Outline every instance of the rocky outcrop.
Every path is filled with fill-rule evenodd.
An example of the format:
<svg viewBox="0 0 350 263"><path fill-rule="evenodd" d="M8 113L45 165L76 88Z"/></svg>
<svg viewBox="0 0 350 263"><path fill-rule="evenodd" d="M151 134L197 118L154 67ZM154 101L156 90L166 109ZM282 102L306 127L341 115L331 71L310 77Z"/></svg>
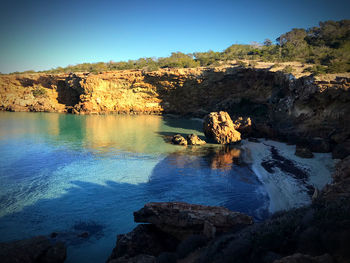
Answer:
<svg viewBox="0 0 350 263"><path fill-rule="evenodd" d="M66 258L66 249L63 243L55 243L51 240L44 236L40 236L32 238L18 241L4 243L0 243L0 261L4 263L12 263L16 262L27 263L63 263Z"/></svg>
<svg viewBox="0 0 350 263"><path fill-rule="evenodd" d="M216 235L230 230L239 229L253 223L253 221L251 217L238 212L234 212L222 207L214 207L177 202L166 202L162 203L148 203L143 208L136 212L134 212L134 218L135 222L150 223L155 225L164 232L172 235L182 240L189 236L196 234L202 234L208 237L213 237Z"/></svg>
<svg viewBox="0 0 350 263"><path fill-rule="evenodd" d="M187 146L188 142L187 141L184 137L179 134L175 135L172 138L172 143L176 145L178 145Z"/></svg>
<svg viewBox="0 0 350 263"><path fill-rule="evenodd" d="M205 116L203 126L204 134L208 139L220 144L227 144L236 142L241 140L241 134L235 130L235 126L232 121L230 115L226 112L221 111L219 112L213 112Z"/></svg>
<svg viewBox="0 0 350 263"><path fill-rule="evenodd" d="M232 232L237 231L253 223L252 218L246 215L237 212L233 212L223 207L214 207L199 205L177 202L166 202L162 203L148 203L141 209L133 214L135 222L140 222L151 223L138 225L134 230L126 234L118 235L116 246L113 251L107 262L174 262L178 259L183 258L194 250L207 244L207 242L217 235L228 231Z"/></svg>
<svg viewBox="0 0 350 263"><path fill-rule="evenodd" d="M187 139L188 145L202 145L206 144L206 142L198 137L198 136L194 134L191 134L187 136Z"/></svg>
<svg viewBox="0 0 350 263"><path fill-rule="evenodd" d="M15 111L34 111L67 112L78 114L101 114L105 113L150 114L175 113L180 115L202 117L209 112L220 111L227 111L234 120L241 116L243 120L249 116L251 121L251 128L254 135L291 141L300 145L312 145L310 150L314 152L333 151L335 158L344 158L349 154L348 147L343 143L350 139L350 106L350 79L347 73L343 76L327 75L319 77L305 77L295 78L290 75L265 69L258 69L229 66L212 68L176 69L162 69L152 72L137 70L116 71L99 74L78 73L74 74L38 74L0 75L0 109ZM245 129L236 127L246 138ZM326 143L320 144L318 138Z"/></svg>

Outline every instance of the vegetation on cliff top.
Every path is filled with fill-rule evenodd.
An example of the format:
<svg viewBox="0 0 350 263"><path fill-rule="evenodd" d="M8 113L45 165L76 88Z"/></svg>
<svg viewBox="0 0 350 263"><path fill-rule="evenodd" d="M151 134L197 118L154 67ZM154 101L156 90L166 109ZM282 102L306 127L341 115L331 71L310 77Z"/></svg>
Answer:
<svg viewBox="0 0 350 263"><path fill-rule="evenodd" d="M181 52L173 52L170 57L158 58L141 58L137 60L130 60L126 62L115 62L111 61L107 63L102 62L96 63L85 63L72 66L68 66L64 68L60 67L42 72L49 73L90 72L100 72L116 70L139 69L150 71L156 70L160 68L192 68L200 66L216 66L223 62L242 59L255 60L274 62L296 61L315 65L306 69L308 71L315 74L326 73L331 73L350 72L350 20L342 20L340 21L332 21L320 22L318 27L314 27L307 29L301 29L295 28L277 38L275 45L271 40L266 39L263 44L255 43L249 44L235 44L220 52L209 51L207 52L197 52L189 54L185 54ZM28 71L24 73L32 73L35 71ZM289 67L284 71L290 72Z"/></svg>

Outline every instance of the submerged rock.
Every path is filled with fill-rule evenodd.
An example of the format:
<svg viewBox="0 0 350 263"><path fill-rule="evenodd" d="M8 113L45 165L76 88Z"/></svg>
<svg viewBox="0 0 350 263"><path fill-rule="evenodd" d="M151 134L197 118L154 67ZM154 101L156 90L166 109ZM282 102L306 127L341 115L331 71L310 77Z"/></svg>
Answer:
<svg viewBox="0 0 350 263"><path fill-rule="evenodd" d="M300 146L296 146L296 148L295 155L300 157L303 158L313 158L314 155L313 154L308 148L305 148Z"/></svg>
<svg viewBox="0 0 350 263"><path fill-rule="evenodd" d="M182 240L189 236L197 234L202 234L210 238L211 238L220 233L231 231L235 229L239 229L243 226L249 225L253 223L253 219L249 216L238 212L234 212L222 207L217 207L184 203L180 202L161 202L157 203L148 203L143 208L136 212L134 212L134 218L135 222L151 223L155 225L164 232L168 233Z"/></svg>
<svg viewBox="0 0 350 263"><path fill-rule="evenodd" d="M172 143L178 145L188 146L187 145L187 141L184 137L179 134L175 135L174 135L172 139Z"/></svg>
<svg viewBox="0 0 350 263"><path fill-rule="evenodd" d="M194 134L191 134L187 136L187 139L188 145L202 145L206 144L206 142L198 137L198 136Z"/></svg>
<svg viewBox="0 0 350 263"><path fill-rule="evenodd" d="M0 258L2 263L11 263L15 262L28 263L36 262L45 263L60 263L65 261L66 257L66 248L64 244L60 242L54 243L51 240L44 236L39 236L24 240L23 240L4 243L0 243Z"/></svg>
<svg viewBox="0 0 350 263"><path fill-rule="evenodd" d="M205 136L209 139L215 141L216 143L223 144L233 143L241 140L241 133L235 130L235 126L230 117L228 113L223 111L218 112L212 112L205 117L203 127Z"/></svg>

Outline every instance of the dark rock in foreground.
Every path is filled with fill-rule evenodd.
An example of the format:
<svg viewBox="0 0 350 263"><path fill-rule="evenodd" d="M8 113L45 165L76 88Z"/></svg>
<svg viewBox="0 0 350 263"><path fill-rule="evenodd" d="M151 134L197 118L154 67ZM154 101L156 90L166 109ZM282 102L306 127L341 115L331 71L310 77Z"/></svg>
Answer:
<svg viewBox="0 0 350 263"><path fill-rule="evenodd" d="M161 252L166 251L174 251L179 242L173 237L161 231L153 225L149 224L142 224L137 226L134 230L126 234L122 234L117 236L117 241L116 246L113 250L112 254L109 259L112 259L126 257L130 258L135 257L138 255L145 254L153 256L158 256Z"/></svg>
<svg viewBox="0 0 350 263"><path fill-rule="evenodd" d="M151 223L155 225L164 232L168 233L182 240L189 236L196 234L202 234L208 237L213 237L217 234L242 228L242 226L250 225L254 222L251 217L241 213L231 211L225 208L191 204L179 202L162 202L158 203L148 203L143 208L136 212L134 212L134 218L135 222Z"/></svg>
<svg viewBox="0 0 350 263"><path fill-rule="evenodd" d="M0 261L3 263L32 263L36 262L45 263L61 263L65 261L66 257L66 249L63 243L59 242L58 243L54 243L45 236L36 237L24 240L10 242L4 243L0 243Z"/></svg>
<svg viewBox="0 0 350 263"><path fill-rule="evenodd" d="M235 126L230 117L228 113L223 111L218 112L212 112L206 116L205 115L204 121L203 128L205 136L210 140L212 140L220 144L227 144L236 142L241 140L241 133L235 130Z"/></svg>

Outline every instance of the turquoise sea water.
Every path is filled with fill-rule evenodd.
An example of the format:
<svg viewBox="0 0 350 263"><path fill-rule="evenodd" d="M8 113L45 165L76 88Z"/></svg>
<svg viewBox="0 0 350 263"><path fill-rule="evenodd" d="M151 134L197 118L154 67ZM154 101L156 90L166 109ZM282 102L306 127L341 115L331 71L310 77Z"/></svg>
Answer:
<svg viewBox="0 0 350 263"><path fill-rule="evenodd" d="M232 210L243 212L253 216L257 220L262 220L267 216L272 193L276 193L264 187L272 183L257 173L259 167L237 161L238 150L217 145L208 145L201 147L185 147L173 145L167 142L169 136L178 133L185 135L195 133L202 136L202 123L198 120L180 119L157 116L125 116L121 115L81 116L50 113L18 113L0 112L0 242L26 238L41 234L59 233L57 238L66 242L68 246L68 255L67 262L105 262L115 244L117 234L129 232L134 226L132 212L141 208L145 203L153 201L182 201L199 204L224 206ZM259 144L247 143L247 147L255 147L257 153ZM83 232L89 232L89 238L78 237Z"/></svg>

